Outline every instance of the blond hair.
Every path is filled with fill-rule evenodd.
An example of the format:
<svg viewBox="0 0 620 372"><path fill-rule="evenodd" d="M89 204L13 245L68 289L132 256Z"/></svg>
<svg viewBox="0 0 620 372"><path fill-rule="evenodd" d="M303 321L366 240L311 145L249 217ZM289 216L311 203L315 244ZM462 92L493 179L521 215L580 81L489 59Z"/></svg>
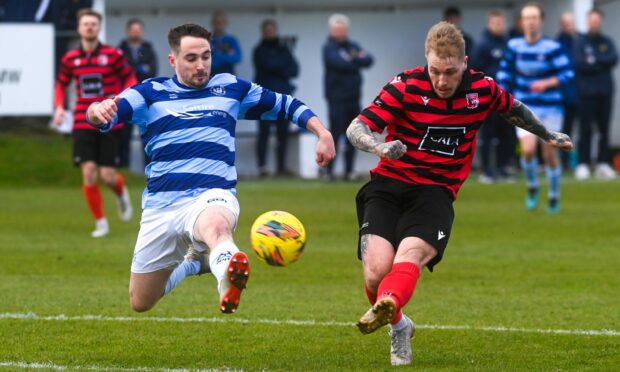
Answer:
<svg viewBox="0 0 620 372"><path fill-rule="evenodd" d="M99 21L100 22L102 21L102 17L101 13L89 8L83 8L78 11L76 17L78 22L78 24L82 17L87 16L92 16L96 17Z"/></svg>
<svg viewBox="0 0 620 372"><path fill-rule="evenodd" d="M443 21L434 25L428 32L425 43L425 55L427 56L432 50L440 58L446 58L455 57L462 61L465 56L465 43L462 32L454 25L445 21Z"/></svg>

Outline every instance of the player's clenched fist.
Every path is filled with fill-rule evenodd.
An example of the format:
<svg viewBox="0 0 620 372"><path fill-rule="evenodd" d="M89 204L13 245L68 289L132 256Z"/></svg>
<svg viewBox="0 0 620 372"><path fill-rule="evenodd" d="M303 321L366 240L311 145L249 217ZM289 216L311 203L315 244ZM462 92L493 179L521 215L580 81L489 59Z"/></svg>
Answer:
<svg viewBox="0 0 620 372"><path fill-rule="evenodd" d="M107 99L101 102L91 104L87 112L87 116L90 123L94 125L103 125L112 122L117 113L118 109L117 104L120 99L118 96L113 99Z"/></svg>
<svg viewBox="0 0 620 372"><path fill-rule="evenodd" d="M384 143L380 143L380 144L376 146L376 154L382 158L397 159L403 156L407 150L407 147L399 140L396 140Z"/></svg>

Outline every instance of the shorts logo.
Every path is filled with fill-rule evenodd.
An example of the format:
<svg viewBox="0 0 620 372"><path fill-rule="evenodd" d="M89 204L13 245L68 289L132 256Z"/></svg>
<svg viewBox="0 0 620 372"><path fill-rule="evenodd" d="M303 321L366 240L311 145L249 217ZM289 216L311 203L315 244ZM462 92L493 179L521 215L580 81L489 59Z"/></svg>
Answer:
<svg viewBox="0 0 620 372"><path fill-rule="evenodd" d="M444 238L445 236L446 238L446 236L443 231L439 230L438 232L438 236L437 240L440 240Z"/></svg>
<svg viewBox="0 0 620 372"><path fill-rule="evenodd" d="M227 202L226 199L218 197L214 197L216 198L212 198L208 199L206 203L209 204L215 202L221 202L225 203Z"/></svg>
<svg viewBox="0 0 620 372"><path fill-rule="evenodd" d="M233 254L229 251L225 251L227 252L224 252L219 255L218 256L216 260L216 264L218 264L225 261L229 261L231 259L232 255Z"/></svg>
<svg viewBox="0 0 620 372"><path fill-rule="evenodd" d="M478 107L479 103L479 97L478 93L469 93L466 95L467 107L469 109L474 109Z"/></svg>
<svg viewBox="0 0 620 372"><path fill-rule="evenodd" d="M369 226L369 222L364 222L360 228L360 230L364 229Z"/></svg>
<svg viewBox="0 0 620 372"><path fill-rule="evenodd" d="M457 148L464 142L464 136L466 132L466 127L431 127L429 126L422 140L419 145L419 150L428 151L450 156L454 156Z"/></svg>

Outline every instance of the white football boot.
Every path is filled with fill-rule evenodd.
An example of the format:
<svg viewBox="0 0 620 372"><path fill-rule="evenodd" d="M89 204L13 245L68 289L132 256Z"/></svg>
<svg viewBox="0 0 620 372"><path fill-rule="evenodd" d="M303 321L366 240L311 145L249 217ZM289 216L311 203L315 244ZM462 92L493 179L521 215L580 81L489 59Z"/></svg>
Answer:
<svg viewBox="0 0 620 372"><path fill-rule="evenodd" d="M131 204L130 195L126 186L124 186L122 193L117 199L117 204L119 212L119 217L123 222L127 222L131 220L133 213L133 209Z"/></svg>
<svg viewBox="0 0 620 372"><path fill-rule="evenodd" d="M411 319L407 318L407 325L404 329L396 331L392 329L389 333L391 338L391 349L390 353L391 359L391 364L395 366L411 364L412 358L413 357L411 341L415 333L415 325Z"/></svg>
<svg viewBox="0 0 620 372"><path fill-rule="evenodd" d="M96 221L96 229L90 233L93 238L100 238L108 235L110 231L108 222L106 218L105 217Z"/></svg>

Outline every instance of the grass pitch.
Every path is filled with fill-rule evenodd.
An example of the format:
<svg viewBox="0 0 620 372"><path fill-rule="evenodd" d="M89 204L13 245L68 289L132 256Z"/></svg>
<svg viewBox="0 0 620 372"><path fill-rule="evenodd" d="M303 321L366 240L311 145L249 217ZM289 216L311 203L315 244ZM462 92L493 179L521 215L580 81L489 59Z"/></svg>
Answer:
<svg viewBox="0 0 620 372"><path fill-rule="evenodd" d="M147 314L131 313L127 298L129 267L140 218L124 224L118 220L111 191L102 191L113 234L99 241L88 236L94 225L82 199L79 174L69 164L69 144L64 139L0 137L0 191L3 195L0 215L0 370L117 370L216 369L326 371L359 370L390 370L388 330L363 337L352 324L368 307L363 291L360 264L356 257L355 193L362 184L292 181L240 182L239 197L242 210L235 240L248 253L249 229L254 218L266 210L281 209L297 215L309 231L305 256L288 268L273 268L253 259L252 275L237 314L228 317L219 313L214 278L207 276L189 278ZM565 183L561 215L547 215L543 209L530 214L523 208L524 184L481 185L472 180L466 183L455 204L456 218L446 255L434 273L424 272L411 303L404 309L420 326L414 340L414 362L410 368L417 370L558 370L617 370L620 365L620 236L620 182ZM145 181L140 177L128 177L136 208ZM4 161L18 152L30 161L22 167ZM613 330L606 335L576 332Z"/></svg>

